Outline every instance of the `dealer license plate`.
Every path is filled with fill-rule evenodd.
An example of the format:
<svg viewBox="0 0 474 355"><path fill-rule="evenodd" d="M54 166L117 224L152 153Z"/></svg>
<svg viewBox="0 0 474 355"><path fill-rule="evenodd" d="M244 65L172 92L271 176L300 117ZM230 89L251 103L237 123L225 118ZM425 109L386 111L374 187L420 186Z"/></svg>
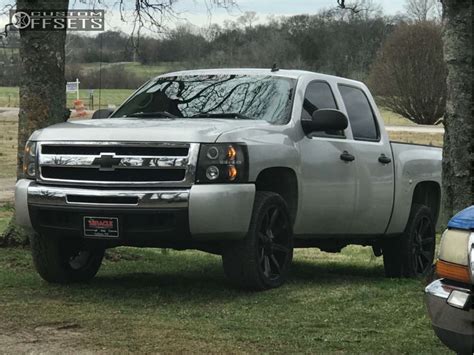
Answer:
<svg viewBox="0 0 474 355"><path fill-rule="evenodd" d="M87 237L112 238L119 238L119 223L118 218L112 217L84 217L83 227L84 231L84 236Z"/></svg>

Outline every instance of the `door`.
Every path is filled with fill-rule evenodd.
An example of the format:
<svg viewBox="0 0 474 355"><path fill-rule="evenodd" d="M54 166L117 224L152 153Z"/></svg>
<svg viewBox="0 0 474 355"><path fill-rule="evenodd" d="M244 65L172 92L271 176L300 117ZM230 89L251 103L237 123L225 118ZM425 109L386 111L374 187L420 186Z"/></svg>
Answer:
<svg viewBox="0 0 474 355"><path fill-rule="evenodd" d="M326 132L306 136L300 141L301 161L300 189L299 194L301 202L295 228L295 235L320 235L345 234L350 233L353 218L355 202L357 169L355 163L349 160L353 150L350 142L346 138L345 132ZM314 81L309 84L306 90L301 120L311 119L312 114L315 110L323 108L338 108L330 87L325 81Z"/></svg>
<svg viewBox="0 0 474 355"><path fill-rule="evenodd" d="M339 85L339 90L345 106L350 123L354 140L352 145L354 150L355 160L357 168L357 197L353 222L351 230L352 234L360 235L383 234L388 224L393 206L394 178L394 166L390 144L387 137L382 137L375 113L367 96L361 88L345 85Z"/></svg>

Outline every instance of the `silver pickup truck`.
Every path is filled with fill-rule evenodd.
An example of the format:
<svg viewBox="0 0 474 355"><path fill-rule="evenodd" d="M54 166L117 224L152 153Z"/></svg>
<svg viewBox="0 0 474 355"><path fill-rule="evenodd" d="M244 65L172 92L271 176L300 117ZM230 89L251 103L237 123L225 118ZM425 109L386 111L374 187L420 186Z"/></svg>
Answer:
<svg viewBox="0 0 474 355"><path fill-rule="evenodd" d="M280 286L286 280L295 247L316 247L329 252L337 252L349 244L372 246L376 256L383 255L386 274L391 277L412 277L426 274L432 266L435 244L435 226L440 207L441 148L390 142L373 98L364 84L343 78L302 71L251 69L220 69L176 72L154 78L140 88L106 119L71 121L34 132L24 149L24 177L16 184L16 212L18 223L31 231L31 243L34 262L39 274L47 281L61 283L85 281L96 275L107 247L126 246L195 249L222 255L225 274L240 287L261 290Z"/></svg>

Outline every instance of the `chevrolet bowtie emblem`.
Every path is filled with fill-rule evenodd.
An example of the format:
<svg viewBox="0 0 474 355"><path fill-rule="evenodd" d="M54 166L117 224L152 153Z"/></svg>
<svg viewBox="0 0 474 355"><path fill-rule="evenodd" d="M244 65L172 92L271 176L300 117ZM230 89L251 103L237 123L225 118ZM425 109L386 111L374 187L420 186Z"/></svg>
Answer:
<svg viewBox="0 0 474 355"><path fill-rule="evenodd" d="M102 153L99 158L95 158L93 162L93 165L98 166L100 171L114 171L116 167L118 167L121 161L121 158L117 158L114 153Z"/></svg>

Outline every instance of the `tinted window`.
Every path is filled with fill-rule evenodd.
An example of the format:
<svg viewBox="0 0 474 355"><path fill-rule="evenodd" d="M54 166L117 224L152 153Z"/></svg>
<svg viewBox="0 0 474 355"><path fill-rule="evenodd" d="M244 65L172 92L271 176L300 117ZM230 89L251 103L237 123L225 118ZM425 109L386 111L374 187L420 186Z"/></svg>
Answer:
<svg viewBox="0 0 474 355"><path fill-rule="evenodd" d="M160 112L183 119L216 118L264 120L277 124L286 124L290 118L295 80L281 77L260 75L237 75L217 74L215 75L186 75L171 77L162 77L145 85L115 113L113 117L127 117L131 115L143 114L147 118L152 117L154 113ZM161 117L157 113L157 118Z"/></svg>
<svg viewBox="0 0 474 355"><path fill-rule="evenodd" d="M345 104L350 122L354 138L364 140L379 140L378 132L374 115L369 102L363 91L357 88L341 85L340 84L339 89Z"/></svg>
<svg viewBox="0 0 474 355"><path fill-rule="evenodd" d="M302 119L310 120L314 111L324 108L329 108L336 109L337 107L335 100L329 85L324 82L313 82L308 85L306 91L303 106Z"/></svg>

